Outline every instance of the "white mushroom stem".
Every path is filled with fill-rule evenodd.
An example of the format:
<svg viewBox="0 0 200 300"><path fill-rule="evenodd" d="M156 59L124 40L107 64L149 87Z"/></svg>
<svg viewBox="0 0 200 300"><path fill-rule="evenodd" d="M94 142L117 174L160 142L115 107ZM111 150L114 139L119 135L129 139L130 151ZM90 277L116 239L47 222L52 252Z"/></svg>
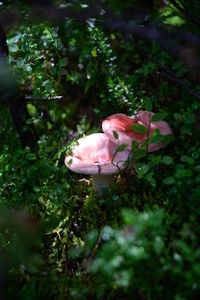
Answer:
<svg viewBox="0 0 200 300"><path fill-rule="evenodd" d="M103 175L105 174L95 174L97 175L93 175L94 190L99 192L100 191L104 188L108 188L114 181L115 174Z"/></svg>

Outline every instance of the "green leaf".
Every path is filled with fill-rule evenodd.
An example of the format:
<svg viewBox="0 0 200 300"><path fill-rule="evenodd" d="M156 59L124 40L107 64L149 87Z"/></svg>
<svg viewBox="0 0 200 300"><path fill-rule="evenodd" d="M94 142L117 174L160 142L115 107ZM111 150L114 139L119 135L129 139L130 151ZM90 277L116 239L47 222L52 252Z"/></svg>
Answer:
<svg viewBox="0 0 200 300"><path fill-rule="evenodd" d="M72 163L73 161L71 158L68 162L69 167Z"/></svg>
<svg viewBox="0 0 200 300"><path fill-rule="evenodd" d="M59 63L61 67L66 67L66 66L68 63L68 61L66 57L61 59L60 59Z"/></svg>
<svg viewBox="0 0 200 300"><path fill-rule="evenodd" d="M173 115L176 120L178 121L182 120L182 118L181 114L175 113Z"/></svg>
<svg viewBox="0 0 200 300"><path fill-rule="evenodd" d="M158 165L161 161L161 155L157 155L159 156L152 156L151 160L151 164L154 165Z"/></svg>
<svg viewBox="0 0 200 300"><path fill-rule="evenodd" d="M156 181L154 177L152 176L154 175L153 172L149 172L151 173L148 173L145 177L146 180L150 183L152 187L156 187Z"/></svg>
<svg viewBox="0 0 200 300"><path fill-rule="evenodd" d="M89 81L88 79L85 85L84 92L85 94L89 91L93 84L94 83L93 80L90 79Z"/></svg>
<svg viewBox="0 0 200 300"><path fill-rule="evenodd" d="M149 138L149 142L148 140L149 144L151 143L154 143L163 142L163 136L159 135L155 135L157 136L151 136L153 137Z"/></svg>
<svg viewBox="0 0 200 300"><path fill-rule="evenodd" d="M137 166L138 174L140 178L142 177L149 171L150 167L146 164L139 164L139 166Z"/></svg>
<svg viewBox="0 0 200 300"><path fill-rule="evenodd" d="M118 139L118 133L115 131L113 131L113 135L115 139Z"/></svg>
<svg viewBox="0 0 200 300"><path fill-rule="evenodd" d="M169 113L163 112L158 112L160 113L156 113L156 114L152 116L152 121L155 122L162 120L164 120L168 114Z"/></svg>
<svg viewBox="0 0 200 300"><path fill-rule="evenodd" d="M160 130L161 129L157 128L153 131L153 133L152 137L160 136Z"/></svg>
<svg viewBox="0 0 200 300"><path fill-rule="evenodd" d="M127 146L127 144L122 144L118 146L117 151L118 152L122 152Z"/></svg>
<svg viewBox="0 0 200 300"><path fill-rule="evenodd" d="M27 65L26 68L26 70L28 73L32 73L32 67L29 65Z"/></svg>
<svg viewBox="0 0 200 300"><path fill-rule="evenodd" d="M147 153L145 149L139 149L138 151L134 153L134 160L138 160L144 157L144 155L145 157Z"/></svg>
<svg viewBox="0 0 200 300"><path fill-rule="evenodd" d="M186 123L189 124L193 124L194 123L196 119L194 114L193 113L189 113L186 117Z"/></svg>
<svg viewBox="0 0 200 300"><path fill-rule="evenodd" d="M32 161L37 159L36 154L32 153L28 153L27 155L27 159Z"/></svg>
<svg viewBox="0 0 200 300"><path fill-rule="evenodd" d="M15 44L11 44L9 47L9 51L12 52L17 52L19 49L17 45Z"/></svg>
<svg viewBox="0 0 200 300"><path fill-rule="evenodd" d="M178 60L179 61L177 61L172 65L172 69L175 70L176 70L182 66L183 64L183 62Z"/></svg>
<svg viewBox="0 0 200 300"><path fill-rule="evenodd" d="M179 159L183 162L187 162L189 165L193 165L194 163L194 161L191 157L184 155Z"/></svg>
<svg viewBox="0 0 200 300"><path fill-rule="evenodd" d="M135 132L139 133L144 134L146 133L146 129L145 126L144 126L140 124L132 124L134 125L130 125L130 129Z"/></svg>
<svg viewBox="0 0 200 300"><path fill-rule="evenodd" d="M173 160L171 156L164 156L162 159L162 163L167 164L165 165L169 165L173 163Z"/></svg>
<svg viewBox="0 0 200 300"><path fill-rule="evenodd" d="M150 112L152 111L152 103L150 99L146 99L145 102L145 109Z"/></svg>
<svg viewBox="0 0 200 300"><path fill-rule="evenodd" d="M43 82L42 86L44 86L46 90L47 91L51 91L52 89L52 82L49 80L45 80L47 81Z"/></svg>
<svg viewBox="0 0 200 300"><path fill-rule="evenodd" d="M19 58L16 62L17 66L19 67L23 67L25 63L25 60L21 58Z"/></svg>
<svg viewBox="0 0 200 300"><path fill-rule="evenodd" d="M91 54L93 57L97 57L97 52L96 48L93 48L91 52Z"/></svg>
<svg viewBox="0 0 200 300"><path fill-rule="evenodd" d="M137 148L138 150L138 143L136 141L132 141L132 149L133 153Z"/></svg>
<svg viewBox="0 0 200 300"><path fill-rule="evenodd" d="M165 178L163 181L164 184L167 185L171 185L175 182L175 178L170 176L170 177Z"/></svg>
<svg viewBox="0 0 200 300"><path fill-rule="evenodd" d="M194 170L198 173L200 173L200 165L196 165L194 168Z"/></svg>
<svg viewBox="0 0 200 300"><path fill-rule="evenodd" d="M175 176L177 178L182 178L191 177L192 175L192 171L187 169L177 169Z"/></svg>

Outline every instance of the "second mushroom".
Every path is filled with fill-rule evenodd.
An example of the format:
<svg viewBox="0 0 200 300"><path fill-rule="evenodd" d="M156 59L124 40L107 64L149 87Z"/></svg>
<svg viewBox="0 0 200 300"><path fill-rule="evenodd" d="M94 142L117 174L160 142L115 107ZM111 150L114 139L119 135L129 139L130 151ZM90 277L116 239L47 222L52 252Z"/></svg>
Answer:
<svg viewBox="0 0 200 300"><path fill-rule="evenodd" d="M130 117L124 114L116 114L112 115L105 119L102 123L102 127L104 132L112 142L120 144L127 144L127 149L132 149L132 142L135 141L141 146L147 139L152 137L155 130L157 129L160 131L160 135L166 136L167 135L173 135L172 130L167 122L161 121L156 122L152 121L152 117L156 113L145 111L140 111L132 117ZM150 143L148 146L148 152L156 151L164 147L164 143L157 142L155 143ZM145 133L141 133L134 131L134 127L130 127L133 125L141 125L145 128ZM116 132L118 136L118 139L115 138L113 133Z"/></svg>
<svg viewBox="0 0 200 300"><path fill-rule="evenodd" d="M65 161L66 166L71 170L77 173L85 174L93 176L94 184L94 189L98 191L104 187L108 187L114 180L114 176L117 172L122 170L126 167L126 163L129 158L131 153L130 150L125 150L118 152L116 144L111 141L104 133L94 133L78 140L78 144L72 150L72 154L66 156Z"/></svg>

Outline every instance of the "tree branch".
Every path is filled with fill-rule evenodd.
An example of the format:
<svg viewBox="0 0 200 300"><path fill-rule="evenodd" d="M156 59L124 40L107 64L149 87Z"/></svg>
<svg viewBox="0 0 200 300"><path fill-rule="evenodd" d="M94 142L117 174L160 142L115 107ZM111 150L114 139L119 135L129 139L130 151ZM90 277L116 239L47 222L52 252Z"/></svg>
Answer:
<svg viewBox="0 0 200 300"><path fill-rule="evenodd" d="M143 54L144 55L148 57L154 62L162 69L167 73L159 72L162 76L164 76L176 83L184 89L189 95L193 96L199 100L200 100L200 94L197 93L193 90L183 81L179 78L167 67L161 63L160 62L157 58L150 54L142 47L136 42L135 41L135 45Z"/></svg>
<svg viewBox="0 0 200 300"><path fill-rule="evenodd" d="M45 101L43 102L48 101L53 101L62 100L63 98L63 96L58 96L42 97L36 97L26 96L25 98L26 100L31 102L34 101L40 102L41 100L42 102Z"/></svg>

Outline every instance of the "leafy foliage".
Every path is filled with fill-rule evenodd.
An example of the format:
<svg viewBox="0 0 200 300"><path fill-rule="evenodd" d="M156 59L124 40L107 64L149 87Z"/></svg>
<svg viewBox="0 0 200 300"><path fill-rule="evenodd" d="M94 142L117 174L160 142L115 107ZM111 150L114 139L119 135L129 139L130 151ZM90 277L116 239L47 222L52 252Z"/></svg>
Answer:
<svg viewBox="0 0 200 300"><path fill-rule="evenodd" d="M174 57L162 49L161 44L133 36L128 32L113 28L111 23L103 23L106 12L115 12L118 16L131 15L133 5L145 17L136 22L153 26L161 23L168 27L170 37L187 29L194 34L199 34L199 28L171 2L162 6L155 0L153 12L146 14L145 7L140 8L140 1L110 1L100 1L103 7L97 19L84 17L93 7L89 1L50 1L56 7L71 9L80 17L54 21L48 19L31 23L27 17L19 24L9 28L7 38L10 53L9 60L22 93L35 99L26 102L30 117L27 121L25 130L32 124L36 131L35 142L38 151L32 152L28 147L22 148L7 107L1 105L0 125L0 286L7 299L174 299L200 299L200 269L199 232L200 162L199 115L200 103L198 98L199 84L196 71L179 58ZM112 186L100 194L93 191L92 178L70 172L64 165L65 154L70 152L71 146L78 137L101 130L101 120L111 114L121 112L130 115L141 109L154 111L153 121L166 120L173 129L174 137L170 140L155 131L149 142L166 142L167 146L157 152L147 153L146 144L141 148L133 141L132 148L134 163L131 172L118 176ZM15 7L8 1L3 1L1 6L9 11L20 6L26 16L31 16L33 6L15 1ZM192 1L195 5L174 1L190 10L196 23L199 1ZM186 41L182 46L188 56L198 60L198 47L192 49ZM62 101L38 101L38 99L58 95L64 96ZM145 133L143 126L132 125L132 130L141 133ZM123 151L127 145L122 144L117 151ZM118 140L118 133L113 131L114 138Z"/></svg>

